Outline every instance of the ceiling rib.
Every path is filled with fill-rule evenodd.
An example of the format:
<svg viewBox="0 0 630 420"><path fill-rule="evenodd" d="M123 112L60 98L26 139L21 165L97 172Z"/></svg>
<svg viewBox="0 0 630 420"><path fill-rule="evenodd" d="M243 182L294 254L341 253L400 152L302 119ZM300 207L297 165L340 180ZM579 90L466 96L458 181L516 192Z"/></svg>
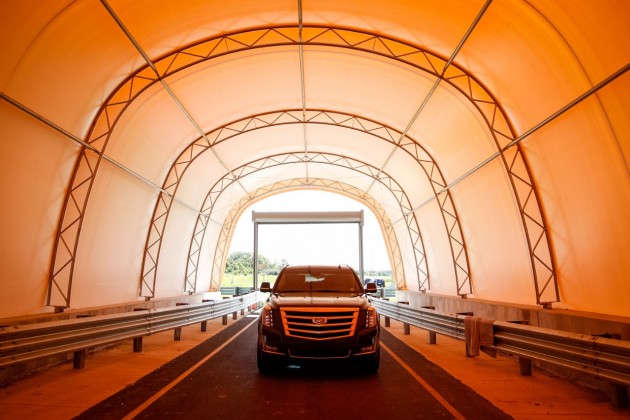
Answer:
<svg viewBox="0 0 630 420"><path fill-rule="evenodd" d="M313 178L309 180L294 178L269 184L252 191L251 197L244 197L232 206L219 233L212 269L210 290L219 290L225 267L225 262L236 223L247 209L254 203L271 196L286 192L306 189L331 192L349 197L366 205L373 213L379 222L388 253L392 271L392 279L398 290L407 290L406 281L402 256L396 235L389 218L385 210L374 197L351 185L342 182L319 178ZM185 291L194 294L197 290L197 275L191 275L186 277ZM196 267L193 267L193 274L196 274ZM189 260L190 265L193 260Z"/></svg>
<svg viewBox="0 0 630 420"><path fill-rule="evenodd" d="M302 113L302 121L306 122L306 104L305 81L304 60L302 31L303 33L303 17L302 0L298 0L298 44L299 58L301 91ZM308 149L307 132L306 123L302 127L303 133L304 151L305 157L308 157ZM309 177L308 162L305 158L305 177L308 181Z"/></svg>
<svg viewBox="0 0 630 420"><path fill-rule="evenodd" d="M214 143L208 145L200 137L192 142L173 163L163 182L163 187L170 195L160 195L156 201L145 248L145 257L141 272L143 288L147 293L152 293L156 275L156 266L159 262L160 256L159 252L165 226L172 203L171 197L176 195L181 180L187 172L187 168L206 150L241 134L271 126L291 124L324 124L363 132L401 148L419 165L427 177L436 198L438 198L437 191L441 190L446 184L444 177L431 155L415 141L407 136L404 141L397 141L401 132L377 122L354 115L324 109L307 109L308 119L303 122L302 109L292 109L253 115L216 128L206 133L207 137L213 139ZM458 295L472 294L470 270L465 242L456 208L449 191L438 200L446 234L448 235ZM188 265L196 272L201 234L195 234L195 249L190 255ZM424 291L428 290L429 282L422 282L420 288ZM369 172L370 180L379 169L375 168ZM205 228L206 221L201 221L199 233ZM233 180L222 181L223 187ZM408 217L412 214L410 209L403 217ZM388 177L379 177L380 184ZM235 167L234 172L240 175L240 170ZM312 162L306 155L303 160ZM197 284L188 280L187 285Z"/></svg>
<svg viewBox="0 0 630 420"><path fill-rule="evenodd" d="M441 194L451 189L462 181L470 176L500 156L510 148L515 146L534 133L559 117L589 97L595 94L600 90L630 70L630 63L622 67L594 86L561 108L550 115L516 138L507 145L494 153L489 157L444 187L438 194ZM431 197L413 208L413 213L436 199L435 197ZM401 218L393 222L393 226L405 219Z"/></svg>
<svg viewBox="0 0 630 420"><path fill-rule="evenodd" d="M486 2L464 35L446 63L439 76L434 83L432 87L425 97L422 102L402 133L398 142L399 143L405 137L428 102L441 82L447 70L463 46L470 36L493 0L487 0ZM398 147L393 147L393 148L384 162L380 167L378 175L379 177L381 171L385 169L385 168L396 151ZM375 178L366 191L369 193L376 180Z"/></svg>
<svg viewBox="0 0 630 420"><path fill-rule="evenodd" d="M298 38L291 33L294 26L275 26L249 29L245 31L218 35L182 48L159 60L169 60L180 55L187 57L187 66L169 66L164 73L153 78L141 68L127 78L111 93L93 120L86 138L87 143L104 152L114 127L130 103L150 86L190 65L224 55L259 47L298 44ZM99 167L100 159L96 159L89 149L83 147L77 159L71 180L71 185L66 194L55 242L54 256L62 256L51 260L49 290L66 289L70 291L79 233L92 186ZM555 278L555 263L548 237L546 223L528 166L522 155L519 146L510 158L512 163L502 156L519 208L525 234L527 238L537 294L537 302L542 302L540 290L547 290L546 286L539 288L537 260L546 262L540 270L548 277L547 284L552 281L556 288L555 296L545 297L545 301L559 300ZM311 26L316 32L302 42L306 45L323 45L333 47L353 48L364 52L377 54L412 66L437 77L442 76L433 63L424 61L428 55L445 64L445 60L413 45L374 34L356 31L348 28ZM442 77L452 86L470 100L484 118L499 150L515 138L513 129L503 110L491 94L472 76L454 64L456 70L451 77ZM252 43L235 42L227 51L212 49L205 55L193 54L190 49L219 40L227 41L244 33L259 33ZM365 43L369 38L404 45L414 51L410 54L396 55L392 50L380 51ZM532 241L528 229L528 220L533 220L538 229ZM487 98L476 98L472 89L480 89L486 92ZM337 35L336 39L328 38L324 43L320 39L320 35L331 32ZM286 43L279 44L273 34L282 36ZM351 35L358 35L362 38L357 42L347 37ZM514 185L517 181L526 188L519 189ZM537 247L542 240L548 246ZM54 305L50 296L46 304ZM370 175L374 180L377 169ZM523 165L513 165L517 161ZM57 302L60 296L54 295ZM535 205L526 205L531 201Z"/></svg>
<svg viewBox="0 0 630 420"><path fill-rule="evenodd" d="M51 128L71 140L99 156L104 160L112 164L116 167L122 170L162 193L170 196L170 193L156 184L121 163L106 155L96 148L77 137L73 134L20 103L14 99L5 94L0 91L0 98ZM173 196L172 199L179 204L196 213L199 211L189 204ZM221 225L218 221L214 221L214 223Z"/></svg>
<svg viewBox="0 0 630 420"><path fill-rule="evenodd" d="M246 177L272 167L290 164L300 164L306 159L315 164L331 165L348 169L366 175L373 173L377 170L368 164L348 157L329 153L313 152L309 158L293 153L285 153L266 157L247 163L236 169L239 177ZM395 179L384 173L384 177L379 180L391 192L393 197L397 200L401 213L407 214L407 232L413 249L414 267L418 277L418 286L420 290L430 288L428 266L424 244L416 216L404 210L410 207L410 202L405 192ZM200 252L205 236L206 230L203 220L198 218L191 238L186 271L186 284L195 285ZM209 190L200 211L211 214L218 198L230 185L235 180L222 178ZM152 293L151 285L145 283L141 285L145 294Z"/></svg>
<svg viewBox="0 0 630 420"><path fill-rule="evenodd" d="M129 40L154 72L161 84L178 107L194 127L196 131L210 143L209 139L205 138L205 133L201 128L197 122L161 76L158 70L153 62L142 48L111 7L106 0L101 0L101 2ZM212 148L212 153L224 169L233 175L229 168L224 163L216 151ZM239 181L238 184L246 194L249 194L247 190Z"/></svg>

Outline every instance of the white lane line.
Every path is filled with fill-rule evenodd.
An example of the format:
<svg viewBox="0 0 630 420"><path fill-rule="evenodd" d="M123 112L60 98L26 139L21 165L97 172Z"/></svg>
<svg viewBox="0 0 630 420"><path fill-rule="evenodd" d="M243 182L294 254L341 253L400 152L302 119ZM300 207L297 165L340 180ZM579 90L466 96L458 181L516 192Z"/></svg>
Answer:
<svg viewBox="0 0 630 420"><path fill-rule="evenodd" d="M400 365L422 386L443 406L457 419L465 420L465 416L464 416L438 393L432 386L423 379L408 365L389 348L381 342L380 344L383 349Z"/></svg>
<svg viewBox="0 0 630 420"><path fill-rule="evenodd" d="M194 371L228 345L248 328L258 321L255 319L220 346L201 360L159 391L146 401L124 417L123 420L129 420L135 417L163 395L187 377Z"/></svg>

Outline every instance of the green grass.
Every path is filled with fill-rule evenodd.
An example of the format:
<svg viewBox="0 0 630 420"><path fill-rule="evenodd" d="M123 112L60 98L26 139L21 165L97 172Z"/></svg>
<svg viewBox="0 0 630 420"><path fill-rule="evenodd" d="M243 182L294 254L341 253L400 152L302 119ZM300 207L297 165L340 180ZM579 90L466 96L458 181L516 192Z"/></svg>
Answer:
<svg viewBox="0 0 630 420"><path fill-rule="evenodd" d="M253 287L253 275L239 275L225 274L222 280L221 286L226 287ZM258 279L259 285L264 281L268 281L273 285L277 276L275 275L269 275L259 274ZM391 276L379 276L385 280L386 288L395 288L395 285L392 284Z"/></svg>
<svg viewBox="0 0 630 420"><path fill-rule="evenodd" d="M239 287L253 287L253 275L239 275L225 274L222 280L221 286L226 287L230 287L234 286ZM276 275L269 275L259 274L258 279L259 284L263 282L263 281L267 281L271 283L275 282Z"/></svg>

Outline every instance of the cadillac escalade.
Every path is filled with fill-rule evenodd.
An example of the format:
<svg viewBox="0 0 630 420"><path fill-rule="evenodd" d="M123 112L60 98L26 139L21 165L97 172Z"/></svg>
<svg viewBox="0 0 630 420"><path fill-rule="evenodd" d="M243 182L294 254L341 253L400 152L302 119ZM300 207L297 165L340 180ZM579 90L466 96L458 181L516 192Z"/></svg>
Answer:
<svg viewBox="0 0 630 420"><path fill-rule="evenodd" d="M354 269L346 266L287 266L280 272L273 287L266 281L261 284L260 291L271 293L261 312L258 324L257 362L260 373L267 373L279 365L297 361L312 360L353 359L366 371L375 372L379 369L380 357L379 335L380 331L377 312L366 295L376 291L376 286L373 282L364 288Z"/></svg>

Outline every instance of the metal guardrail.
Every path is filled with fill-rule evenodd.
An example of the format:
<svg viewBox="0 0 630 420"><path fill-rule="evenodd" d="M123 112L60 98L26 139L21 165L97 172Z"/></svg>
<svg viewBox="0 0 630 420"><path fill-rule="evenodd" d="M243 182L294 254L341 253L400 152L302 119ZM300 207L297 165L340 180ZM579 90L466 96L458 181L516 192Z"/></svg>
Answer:
<svg viewBox="0 0 630 420"><path fill-rule="evenodd" d="M485 320L487 325L491 326L489 337L482 339L481 347L488 342L487 349L508 353L530 362L534 360L574 370L617 385L630 386L630 342L595 336L572 333L501 321ZM466 331L466 323L467 315L458 315L439 313L429 309L414 309L405 304L388 302L380 299L370 299L381 315L433 332L469 342L476 332L479 337L479 331Z"/></svg>
<svg viewBox="0 0 630 420"><path fill-rule="evenodd" d="M528 359L540 361L575 370L612 383L626 386L630 386L630 342L595 336L572 333L500 321L493 321L493 348Z"/></svg>
<svg viewBox="0 0 630 420"><path fill-rule="evenodd" d="M224 296L238 296L245 295L255 290L251 287L231 286L225 286L220 288L221 295Z"/></svg>
<svg viewBox="0 0 630 420"><path fill-rule="evenodd" d="M0 368L37 359L68 353L77 352L130 339L136 339L144 336L201 322L227 315L252 306L265 299L266 295L259 292L254 292L249 294L219 301L196 304L189 304L167 308L139 310L134 312L90 317L23 325L18 325L0 328Z"/></svg>
<svg viewBox="0 0 630 420"><path fill-rule="evenodd" d="M406 304L389 302L384 300L375 299L371 299L379 314L426 330L457 339L464 340L465 336L464 321L466 316L440 313L429 309L415 309Z"/></svg>

